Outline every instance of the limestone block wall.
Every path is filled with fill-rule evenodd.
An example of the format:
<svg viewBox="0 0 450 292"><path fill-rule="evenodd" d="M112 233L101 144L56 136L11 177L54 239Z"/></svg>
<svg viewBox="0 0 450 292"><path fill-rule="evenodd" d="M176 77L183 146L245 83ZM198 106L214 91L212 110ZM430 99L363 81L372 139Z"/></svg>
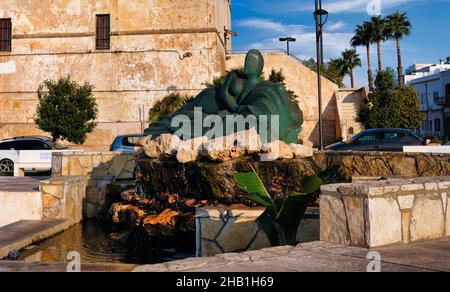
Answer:
<svg viewBox="0 0 450 292"><path fill-rule="evenodd" d="M229 0L175 0L171 1L111 0L53 1L49 0L33 1L12 0L0 2L0 18L12 18L13 27L12 52L0 53L0 64L11 64L12 70L0 75L0 139L13 136L43 134L34 126L33 119L37 103L36 92L40 83L47 79L56 79L69 74L80 83L89 82L95 86L94 93L99 105L98 129L88 137L85 146L94 150L106 150L118 134L141 133L142 123L149 115L140 118L140 110L145 113L160 99L170 92L177 91L191 95L197 93L205 87L204 83L225 71L225 46L231 49L231 42L224 39L224 27L231 29L231 10ZM96 14L111 14L111 50L96 50L95 45ZM192 54L187 58L182 58L185 53Z"/></svg>
<svg viewBox="0 0 450 292"><path fill-rule="evenodd" d="M393 244L405 244L417 241L435 239L446 236L450 236L450 213L449 209L450 183L450 177L429 177L431 178L401 179L395 179L384 181L331 185L323 186L320 200L321 240L339 244L371 248Z"/></svg>
<svg viewBox="0 0 450 292"><path fill-rule="evenodd" d="M52 176L56 182L60 179L64 180L66 178L81 176L87 178L87 184L82 192L86 195L83 207L85 217L90 218L98 217L104 210L108 195L111 190L112 185L120 185L120 181L128 181L133 179L133 174L136 161L135 154L130 154L119 152L76 152L72 153L55 153L52 158Z"/></svg>
<svg viewBox="0 0 450 292"><path fill-rule="evenodd" d="M364 176L373 177L403 177L407 178L420 177L447 176L450 175L450 154L444 154L409 153L393 152L348 152L324 151L326 152L316 151L314 157L314 164L320 169L325 169L338 164L346 174L352 177Z"/></svg>
<svg viewBox="0 0 450 292"><path fill-rule="evenodd" d="M42 196L40 192L14 192L2 191L0 194L0 227L8 225L21 220L41 220L43 215L42 200Z"/></svg>
<svg viewBox="0 0 450 292"><path fill-rule="evenodd" d="M54 153L52 157L52 177L75 176L89 175L91 179L98 180L132 179L135 165L136 155L119 152L67 152L63 153Z"/></svg>
<svg viewBox="0 0 450 292"><path fill-rule="evenodd" d="M72 177L54 178L41 182L40 188L42 193L43 209L43 219L66 219L69 227L80 222L83 220L83 213L86 197L86 190L88 183L88 178L85 176L70 176Z"/></svg>
<svg viewBox="0 0 450 292"><path fill-rule="evenodd" d="M225 253L238 252L261 249L272 246L269 240L256 221L264 212L265 208L245 209L219 208L207 208L205 209L198 209L196 213L196 254L200 257L207 257Z"/></svg>

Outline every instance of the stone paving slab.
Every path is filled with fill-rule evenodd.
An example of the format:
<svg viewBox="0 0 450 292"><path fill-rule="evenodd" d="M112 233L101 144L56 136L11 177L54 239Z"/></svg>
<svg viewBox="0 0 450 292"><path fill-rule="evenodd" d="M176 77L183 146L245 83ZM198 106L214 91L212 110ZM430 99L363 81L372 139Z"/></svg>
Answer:
<svg viewBox="0 0 450 292"><path fill-rule="evenodd" d="M39 192L40 181L46 179L46 177L6 177L0 176L0 192Z"/></svg>
<svg viewBox="0 0 450 292"><path fill-rule="evenodd" d="M0 228L0 259L7 257L10 252L14 250L20 250L34 243L50 237L67 229L68 225L66 221L62 220L51 220L35 221L23 220Z"/></svg>
<svg viewBox="0 0 450 292"><path fill-rule="evenodd" d="M0 272L67 272L67 263L34 263L19 261L0 261ZM130 272L137 267L135 265L121 264L81 264L81 272Z"/></svg>
<svg viewBox="0 0 450 292"><path fill-rule="evenodd" d="M366 272L369 262L367 256L370 251L378 251L381 256L381 272L423 272L450 271L450 238L444 238L435 241L423 242L400 246L387 247L371 250L361 248L347 247L321 242L303 244L296 247L280 247L248 252L240 254L226 254L208 258L191 259L155 265L140 266L133 271L138 272L294 272Z"/></svg>

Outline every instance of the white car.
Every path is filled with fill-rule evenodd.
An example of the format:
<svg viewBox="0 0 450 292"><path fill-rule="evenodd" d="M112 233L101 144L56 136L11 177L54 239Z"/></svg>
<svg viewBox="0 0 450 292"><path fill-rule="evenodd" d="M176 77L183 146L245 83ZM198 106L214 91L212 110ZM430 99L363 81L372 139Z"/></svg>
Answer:
<svg viewBox="0 0 450 292"><path fill-rule="evenodd" d="M21 137L8 139L0 141L0 173L10 173L14 172L14 164L18 162L19 156L19 151L28 150L52 150L52 145L49 138L35 136L37 137Z"/></svg>

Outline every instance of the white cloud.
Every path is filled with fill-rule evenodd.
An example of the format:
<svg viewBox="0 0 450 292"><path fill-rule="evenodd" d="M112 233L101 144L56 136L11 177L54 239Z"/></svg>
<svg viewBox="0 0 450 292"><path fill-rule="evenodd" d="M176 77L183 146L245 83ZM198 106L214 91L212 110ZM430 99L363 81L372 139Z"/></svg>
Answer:
<svg viewBox="0 0 450 292"><path fill-rule="evenodd" d="M332 22L334 23L330 22L331 23L327 24L326 29L330 31L336 31L341 29L345 27L346 25L343 21L339 21L337 22Z"/></svg>
<svg viewBox="0 0 450 292"><path fill-rule="evenodd" d="M279 32L283 32L286 30L286 26L278 22L271 21L273 20L253 18L255 19L249 19L238 21L234 24L236 27L255 28L253 29L264 30L270 30Z"/></svg>
<svg viewBox="0 0 450 292"><path fill-rule="evenodd" d="M261 35L261 41L246 45L246 47L239 49L247 50L253 48L264 50L282 49L286 49L286 44L279 42L279 37L282 34L291 36L297 39L296 43L291 43L291 53L302 59L316 58L316 38L315 27L301 25L285 24L279 22L275 22L269 19L249 19L237 22L236 26L252 28ZM332 29L327 28L327 32L324 33L324 50L326 54L325 58L327 59L340 57L342 51L348 48L350 40L353 36L353 33L335 32L337 30L345 26L344 22L340 21L330 25Z"/></svg>
<svg viewBox="0 0 450 292"><path fill-rule="evenodd" d="M323 1L322 7L331 13L354 13L367 12L368 6L376 2L373 1L379 1L381 12L385 9L393 8L398 7L407 3L423 1L424 0L332 0L330 1ZM312 4L299 4L297 9L303 11L307 11L314 10L314 3Z"/></svg>

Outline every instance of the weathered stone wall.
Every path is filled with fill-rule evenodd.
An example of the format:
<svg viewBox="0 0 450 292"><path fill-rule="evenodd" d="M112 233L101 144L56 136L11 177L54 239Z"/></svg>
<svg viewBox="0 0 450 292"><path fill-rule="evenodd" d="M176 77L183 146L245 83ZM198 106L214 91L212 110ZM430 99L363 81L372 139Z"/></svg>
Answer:
<svg viewBox="0 0 450 292"><path fill-rule="evenodd" d="M133 179L136 158L134 154L128 154L120 152L81 152L69 153L55 153L52 158L52 176L58 183L58 179L62 179L81 176L87 178L87 184L83 192L86 196L83 206L84 214L86 218L94 218L102 215L105 210L105 205L108 200L108 195L112 195L111 192L118 188L118 195L123 185L128 186L129 181Z"/></svg>
<svg viewBox="0 0 450 292"><path fill-rule="evenodd" d="M251 250L257 250L271 246L270 242L268 238L257 222L257 219L265 212L265 208L243 209L219 208L207 208L205 209L198 209L196 213L196 253L198 257L204 257L213 256L219 254L234 252L241 252Z"/></svg>
<svg viewBox="0 0 450 292"><path fill-rule="evenodd" d="M117 134L141 132L140 109L147 113L154 103L173 90L192 95L204 88L204 83L225 70L225 52L224 27L231 28L231 13L229 0L177 0L171 1L159 0L149 1L133 0L129 1L111 0L53 1L49 0L37 1L10 0L0 2L0 17L12 18L13 28L12 53L0 53L0 63L13 64L14 71L0 75L0 138L25 134L41 134L32 123L37 101L36 91L42 80L55 79L68 74L78 82L88 81L95 86L94 92L99 105L99 127L88 139L85 146L98 150L106 150ZM111 50L95 50L95 14L111 14ZM183 53L191 52L192 57L182 59Z"/></svg>
<svg viewBox="0 0 450 292"><path fill-rule="evenodd" d="M8 225L18 221L25 220L41 220L43 215L42 201L42 197L40 192L18 192L0 191L0 227Z"/></svg>
<svg viewBox="0 0 450 292"><path fill-rule="evenodd" d="M251 172L250 164L255 168L269 188L273 185L281 185L277 178L282 178L282 193L287 194L301 190L300 178L304 176L313 175L332 167L338 165L347 176L355 178L360 177L417 177L446 176L450 175L450 155L440 154L425 154L382 152L324 152L316 151L313 158L299 159L288 159L269 162L261 161L259 157L245 157L221 163L200 160L192 163L182 164L174 160L154 160L143 157L138 160L137 176L138 186L144 193L149 195L163 192L174 193L187 197L200 194L205 198L213 200L218 200L223 203L234 203L240 200L242 193L237 186L233 174L237 172Z"/></svg>
<svg viewBox="0 0 450 292"><path fill-rule="evenodd" d="M324 152L316 152L314 158L315 162L321 169L336 165L342 166L342 170L348 175L352 177L364 176L375 177L405 177L409 178L414 177L446 176L450 175L450 154L444 154L409 153L389 152L345 152L328 151Z"/></svg>
<svg viewBox="0 0 450 292"><path fill-rule="evenodd" d="M40 188L42 193L43 207L43 219L62 219L67 220L68 227L69 226L75 225L83 220L84 209L86 197L86 188L88 184L88 178L85 176L71 176L73 177L54 178L41 182Z"/></svg>
<svg viewBox="0 0 450 292"><path fill-rule="evenodd" d="M260 207L252 208L218 207L209 207L196 210L196 253L198 257L207 257L225 253L230 253L248 251L271 247L271 244L266 234L257 221L260 216L264 213L265 209ZM297 242L300 243L310 242L319 240L320 227L318 218L314 215L305 217L299 227L297 237Z"/></svg>
<svg viewBox="0 0 450 292"><path fill-rule="evenodd" d="M384 181L331 185L323 186L320 199L321 233L321 240L340 244L364 247L375 247L393 244L408 243L423 240L427 240L450 236L450 214L448 205L450 190L450 177L434 177L405 180L397 179Z"/></svg>
<svg viewBox="0 0 450 292"><path fill-rule="evenodd" d="M345 141L349 139L363 130L365 129L361 124L356 121L357 115L359 108L364 102L367 98L367 93L366 88L362 88L358 90L352 89L339 89L336 94L336 101L338 114L337 117L337 131L336 136L343 139Z"/></svg>
<svg viewBox="0 0 450 292"><path fill-rule="evenodd" d="M120 152L64 152L62 153L54 153L52 157L52 177L73 176L81 176L88 175L91 179L100 180L132 179L137 155Z"/></svg>

